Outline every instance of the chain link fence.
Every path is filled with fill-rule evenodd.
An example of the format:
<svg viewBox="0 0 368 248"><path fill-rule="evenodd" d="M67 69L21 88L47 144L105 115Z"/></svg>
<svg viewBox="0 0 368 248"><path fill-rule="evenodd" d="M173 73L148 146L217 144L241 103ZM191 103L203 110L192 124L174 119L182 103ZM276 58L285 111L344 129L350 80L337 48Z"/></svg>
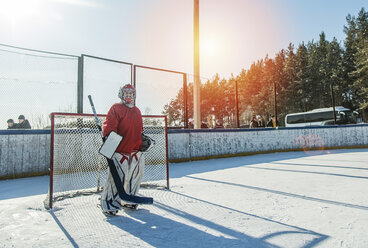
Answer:
<svg viewBox="0 0 368 248"><path fill-rule="evenodd" d="M136 105L141 111L143 115L167 115L169 128L191 128L191 121L193 117L193 75L177 71L137 65L131 63L88 55L77 56L29 49L0 44L0 82L1 86L0 93L2 112L0 116L0 129L8 129L7 120L12 118L17 124L19 115L24 115L31 125L32 129L50 129L50 113L55 112L80 113L92 113L87 96L92 94L98 114L106 114L111 106L118 101L118 89L124 85L130 83L136 87L137 94ZM213 127L216 119L220 119L228 127L236 127L235 120L235 113L233 108L225 109L231 115L218 114L219 107L215 107L203 100L201 104L201 119L209 128ZM234 89L224 88L224 91L232 91L226 99L217 99L220 104L234 105L235 101ZM201 77L201 91L206 87L202 87L211 79ZM203 91L204 98L212 92Z"/></svg>
<svg viewBox="0 0 368 248"><path fill-rule="evenodd" d="M163 114L168 116L168 127L184 128L186 124L188 107L186 90L187 84L186 74L182 72L150 67L135 65L134 68L134 83L137 93L137 105L143 113L141 114L150 115L159 115Z"/></svg>
<svg viewBox="0 0 368 248"><path fill-rule="evenodd" d="M92 95L98 113L106 114L113 104L119 101L118 94L119 88L125 85L131 83L132 75L132 64L125 62L87 55L82 55L82 62L83 80L80 87L82 88L79 98L83 99L83 104L80 112L85 113L92 113L87 95Z"/></svg>
<svg viewBox="0 0 368 248"><path fill-rule="evenodd" d="M29 121L33 129L39 129L50 128L50 121L49 114L52 112L77 112L77 100L78 57L74 56L20 49L9 46L0 46L0 96L1 102L0 129L8 129L7 120L12 118L17 124L19 115L24 115Z"/></svg>

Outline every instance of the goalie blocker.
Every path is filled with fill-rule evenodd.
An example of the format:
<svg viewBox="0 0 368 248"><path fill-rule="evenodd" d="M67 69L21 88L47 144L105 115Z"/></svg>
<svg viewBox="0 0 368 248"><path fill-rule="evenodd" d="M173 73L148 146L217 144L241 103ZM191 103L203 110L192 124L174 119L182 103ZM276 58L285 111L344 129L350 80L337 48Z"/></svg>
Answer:
<svg viewBox="0 0 368 248"><path fill-rule="evenodd" d="M99 151L99 153L109 159L113 159L112 158L117 148L120 144L123 139L124 138L116 133L117 132L112 131L105 140L105 141L102 145Z"/></svg>

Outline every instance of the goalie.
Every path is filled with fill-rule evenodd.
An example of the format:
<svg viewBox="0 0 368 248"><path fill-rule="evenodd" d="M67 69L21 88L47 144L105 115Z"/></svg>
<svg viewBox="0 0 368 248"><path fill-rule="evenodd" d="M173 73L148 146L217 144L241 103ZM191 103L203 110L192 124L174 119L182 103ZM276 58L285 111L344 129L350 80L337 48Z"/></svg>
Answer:
<svg viewBox="0 0 368 248"><path fill-rule="evenodd" d="M122 100L118 103L115 103L109 110L103 125L103 134L105 138L113 131L122 136L123 139L117 148L112 158L125 191L128 195L135 195L138 193L144 172L144 158L143 151L147 150L151 142L146 140L142 141L143 124L140 110L135 106L136 92L132 85L128 84L119 89L118 97ZM129 202L124 202L119 196L119 194L109 169L108 174L101 197L101 207L103 212L115 215L122 207L136 209L137 204Z"/></svg>

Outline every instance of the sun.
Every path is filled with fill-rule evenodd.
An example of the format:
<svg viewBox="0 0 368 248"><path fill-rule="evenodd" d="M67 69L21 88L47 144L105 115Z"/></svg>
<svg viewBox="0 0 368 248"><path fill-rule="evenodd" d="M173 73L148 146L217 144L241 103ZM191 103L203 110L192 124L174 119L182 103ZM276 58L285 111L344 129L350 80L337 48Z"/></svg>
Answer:
<svg viewBox="0 0 368 248"><path fill-rule="evenodd" d="M218 57L221 53L222 48L220 42L220 40L213 36L209 37L202 37L204 38L200 40L200 45L201 57L212 58Z"/></svg>

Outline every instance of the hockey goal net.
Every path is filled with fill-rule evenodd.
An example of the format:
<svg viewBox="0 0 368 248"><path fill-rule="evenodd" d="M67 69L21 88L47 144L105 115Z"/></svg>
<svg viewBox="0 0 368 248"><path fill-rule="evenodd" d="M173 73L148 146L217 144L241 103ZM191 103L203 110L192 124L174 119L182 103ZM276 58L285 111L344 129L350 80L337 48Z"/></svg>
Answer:
<svg viewBox="0 0 368 248"><path fill-rule="evenodd" d="M89 114L57 113L51 113L51 143L50 166L50 188L46 199L44 202L46 208L53 208L53 202L80 195L97 193L101 191L107 176L108 165L106 159L99 153L99 149L102 143L98 128L93 115ZM144 133L155 140L155 146L145 153L145 170L142 182L142 186L155 187L164 187L169 188L167 136L167 123L166 116L142 116L144 129ZM98 115L101 124L105 121L106 115Z"/></svg>

